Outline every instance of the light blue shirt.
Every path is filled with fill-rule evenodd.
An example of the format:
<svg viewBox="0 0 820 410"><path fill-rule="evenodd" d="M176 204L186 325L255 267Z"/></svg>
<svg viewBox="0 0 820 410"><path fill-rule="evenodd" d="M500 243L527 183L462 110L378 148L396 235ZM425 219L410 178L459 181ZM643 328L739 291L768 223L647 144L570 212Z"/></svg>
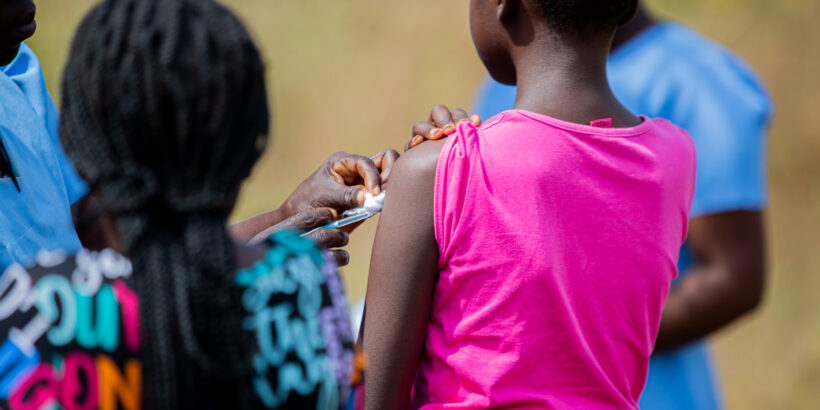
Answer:
<svg viewBox="0 0 820 410"><path fill-rule="evenodd" d="M761 210L766 204L765 139L773 108L765 88L752 70L730 51L680 24L663 22L648 29L613 52L608 63L608 75L612 89L621 102L634 113L667 119L687 130L695 142L698 157L697 184L691 213L693 217L738 210ZM716 376L712 368L711 351L704 340L670 352L653 355L646 387L640 403L644 409L718 409L723 407ZM479 93L476 110L484 120L515 105L516 88L489 81ZM681 251L679 269L683 273L694 263L685 245Z"/></svg>
<svg viewBox="0 0 820 410"><path fill-rule="evenodd" d="M32 262L39 249L53 250L58 248L72 253L80 250L80 243L75 231L69 207L84 194L87 188L62 150L58 137L58 116L56 107L47 89L38 58L27 45L22 44L17 57L9 64L0 68L0 136L6 148L22 192L19 192L10 178L0 178L0 270L14 262L26 265Z"/></svg>

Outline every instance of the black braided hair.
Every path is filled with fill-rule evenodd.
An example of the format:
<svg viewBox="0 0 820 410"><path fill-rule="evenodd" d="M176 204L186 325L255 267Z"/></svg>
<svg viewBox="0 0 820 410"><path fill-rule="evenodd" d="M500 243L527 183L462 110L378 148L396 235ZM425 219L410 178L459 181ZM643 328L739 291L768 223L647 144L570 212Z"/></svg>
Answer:
<svg viewBox="0 0 820 410"><path fill-rule="evenodd" d="M552 29L559 33L569 32L573 34L592 35L603 33L609 34L617 28L634 8L637 0L536 0L541 14L545 16Z"/></svg>
<svg viewBox="0 0 820 410"><path fill-rule="evenodd" d="M131 281L141 298L140 306L144 364L143 396L146 408L250 408L253 398L247 395L251 372L247 348L253 341L232 342L242 337L224 323L241 323L242 313L238 294L230 292L237 263L225 225L239 188L264 148L269 122L263 63L253 41L237 17L213 0L105 0L90 11L78 29L64 75L60 131L66 150L95 192L103 209L114 215L118 232L136 270Z"/></svg>

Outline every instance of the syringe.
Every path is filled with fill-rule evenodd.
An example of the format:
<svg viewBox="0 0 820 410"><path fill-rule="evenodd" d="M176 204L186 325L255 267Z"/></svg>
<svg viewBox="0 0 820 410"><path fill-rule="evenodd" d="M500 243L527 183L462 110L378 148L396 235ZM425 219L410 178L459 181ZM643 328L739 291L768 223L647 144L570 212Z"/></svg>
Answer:
<svg viewBox="0 0 820 410"><path fill-rule="evenodd" d="M300 236L304 237L322 229L338 229L367 219L382 211L385 195L385 191L381 191L380 195L374 196L368 192L366 195L366 199L364 204L362 207L349 210L342 214L342 218L324 226L318 227L302 234Z"/></svg>

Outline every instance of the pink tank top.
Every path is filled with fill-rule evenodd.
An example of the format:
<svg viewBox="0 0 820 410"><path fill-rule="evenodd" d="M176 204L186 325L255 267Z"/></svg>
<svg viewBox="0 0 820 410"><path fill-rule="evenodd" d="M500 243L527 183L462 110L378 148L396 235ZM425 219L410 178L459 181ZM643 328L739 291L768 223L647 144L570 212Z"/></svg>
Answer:
<svg viewBox="0 0 820 410"><path fill-rule="evenodd" d="M440 250L439 270L425 348L414 387L412 402L414 408L482 408L508 406L520 408L636 408L647 377L648 363L671 282L677 275L678 252L687 232L688 213L695 188L695 150L687 133L665 120L644 118L642 124L632 128L602 128L569 123L534 113L513 109L491 119L479 128L462 122L442 150L436 171L434 209L435 236Z"/></svg>

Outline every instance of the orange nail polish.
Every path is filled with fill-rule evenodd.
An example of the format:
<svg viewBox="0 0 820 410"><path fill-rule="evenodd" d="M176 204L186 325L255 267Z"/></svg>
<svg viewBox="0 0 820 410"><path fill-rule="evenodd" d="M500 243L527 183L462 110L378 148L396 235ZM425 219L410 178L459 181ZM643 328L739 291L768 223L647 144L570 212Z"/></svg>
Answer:
<svg viewBox="0 0 820 410"><path fill-rule="evenodd" d="M443 129L444 134L446 135L450 135L454 133L455 131L455 127L452 125L446 125Z"/></svg>

